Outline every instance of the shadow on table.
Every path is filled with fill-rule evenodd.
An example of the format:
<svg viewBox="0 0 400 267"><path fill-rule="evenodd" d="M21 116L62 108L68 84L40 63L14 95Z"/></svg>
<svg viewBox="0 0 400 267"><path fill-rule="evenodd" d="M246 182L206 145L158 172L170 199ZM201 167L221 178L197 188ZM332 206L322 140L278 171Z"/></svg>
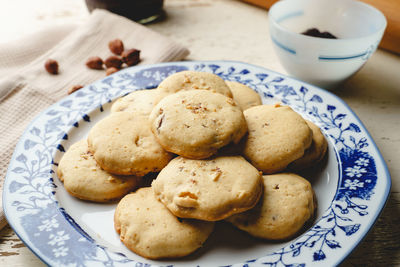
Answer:
<svg viewBox="0 0 400 267"><path fill-rule="evenodd" d="M384 61L389 62L392 67L395 65L400 68L398 58L387 52L379 51L380 53L378 57L373 56L364 67L347 81L333 91L337 95L345 100L348 98L363 103L383 104L388 103L400 106L400 87L396 82L392 82L399 77L393 77L395 72L384 67L382 63Z"/></svg>

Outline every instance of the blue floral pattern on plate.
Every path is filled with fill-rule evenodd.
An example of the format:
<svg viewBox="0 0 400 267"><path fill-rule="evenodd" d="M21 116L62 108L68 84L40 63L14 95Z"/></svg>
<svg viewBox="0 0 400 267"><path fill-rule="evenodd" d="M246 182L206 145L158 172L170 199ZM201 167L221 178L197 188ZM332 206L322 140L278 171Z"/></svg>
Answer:
<svg viewBox="0 0 400 267"><path fill-rule="evenodd" d="M27 128L16 148L5 181L3 198L4 208L9 222L19 236L36 255L49 265L106 266L151 266L151 264L137 262L120 253L100 245L76 223L58 202L56 197L55 170L57 163L54 154L65 152L64 142L69 139L70 130L79 128L80 124L91 122L90 114L93 110L104 111L103 105L134 90L155 87L166 77L173 73L185 70L192 70L212 72L227 80L236 81L246 84L255 90L262 96L264 101L278 100L294 109L320 126L333 145L336 153L339 177L336 192L328 207L317 221L309 230L272 253L261 254L255 259L249 259L234 266L292 266L335 265L341 262L361 240L377 218L388 196L390 185L390 177L386 166L373 141L360 121L345 103L331 93L274 72L255 66L239 62L218 61L214 62L176 62L130 68L119 72L82 89L53 105L37 117Z"/></svg>

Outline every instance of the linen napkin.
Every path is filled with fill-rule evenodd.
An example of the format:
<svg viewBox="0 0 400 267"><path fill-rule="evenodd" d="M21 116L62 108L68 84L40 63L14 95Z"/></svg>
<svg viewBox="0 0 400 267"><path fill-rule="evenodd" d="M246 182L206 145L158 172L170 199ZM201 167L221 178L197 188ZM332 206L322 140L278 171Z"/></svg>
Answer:
<svg viewBox="0 0 400 267"><path fill-rule="evenodd" d="M8 165L17 141L27 125L39 112L67 95L68 88L75 85L87 85L96 80L105 77L105 71L88 69L85 64L88 57L93 56L99 56L104 59L112 54L108 48L108 42L116 38L122 39L126 49L133 48L141 50L141 64L147 64L170 61L177 61L186 57L190 53L186 48L163 36L145 27L130 20L104 10L95 10L79 27L67 26L60 28L52 28L46 31L34 34L23 39L7 44L0 45L0 182L0 203L3 184ZM57 60L59 65L59 75L51 75L44 70L44 62L49 58ZM0 205L0 229L6 224L3 212L2 206Z"/></svg>

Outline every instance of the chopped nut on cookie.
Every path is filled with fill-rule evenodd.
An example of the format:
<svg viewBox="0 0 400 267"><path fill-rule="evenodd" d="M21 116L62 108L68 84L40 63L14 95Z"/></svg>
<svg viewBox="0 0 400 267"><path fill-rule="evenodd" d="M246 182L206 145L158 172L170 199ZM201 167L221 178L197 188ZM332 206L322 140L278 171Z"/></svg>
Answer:
<svg viewBox="0 0 400 267"><path fill-rule="evenodd" d="M232 142L237 144L247 131L247 126L241 108L231 103L234 103L232 99L221 94L205 90L180 91L180 92L166 96L154 107L149 117L152 131L163 148L168 151L188 158L197 159L207 158L216 153L218 149Z"/></svg>
<svg viewBox="0 0 400 267"><path fill-rule="evenodd" d="M172 160L159 174L152 184L152 187L156 197L176 216L184 218L191 218L209 221L214 221L223 219L233 214L239 213L250 209L255 206L263 191L261 175L256 169L241 156L226 156L203 160L192 160L179 157ZM183 170L190 170L188 173Z"/></svg>

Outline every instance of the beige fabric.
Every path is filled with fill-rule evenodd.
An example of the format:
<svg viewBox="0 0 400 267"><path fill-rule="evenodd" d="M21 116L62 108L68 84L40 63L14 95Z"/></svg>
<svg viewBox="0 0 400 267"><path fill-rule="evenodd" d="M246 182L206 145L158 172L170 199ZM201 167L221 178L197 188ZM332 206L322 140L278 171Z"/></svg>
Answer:
<svg viewBox="0 0 400 267"><path fill-rule="evenodd" d="M53 103L66 96L68 88L77 84L86 85L98 79L105 77L105 71L94 70L88 69L85 65L86 59L91 56L99 56L104 58L112 54L108 49L108 42L116 37L123 40L126 48L136 48L141 50L141 64L181 60L190 53L187 49L163 36L125 18L103 10L95 10L79 27L67 26L34 34L22 40L0 45L0 179L0 183L2 187L8 164L15 146L21 134L30 121L41 111ZM49 75L44 69L44 62L49 58L57 60L60 67L60 75ZM0 213L0 228L1 226L3 213L1 208Z"/></svg>
<svg viewBox="0 0 400 267"><path fill-rule="evenodd" d="M77 27L77 25L67 24L68 25L50 26L45 30L33 33L27 36L22 39L14 40L13 41L0 44L0 79L4 78L5 76L18 70L22 67L31 62L48 51L63 39Z"/></svg>

